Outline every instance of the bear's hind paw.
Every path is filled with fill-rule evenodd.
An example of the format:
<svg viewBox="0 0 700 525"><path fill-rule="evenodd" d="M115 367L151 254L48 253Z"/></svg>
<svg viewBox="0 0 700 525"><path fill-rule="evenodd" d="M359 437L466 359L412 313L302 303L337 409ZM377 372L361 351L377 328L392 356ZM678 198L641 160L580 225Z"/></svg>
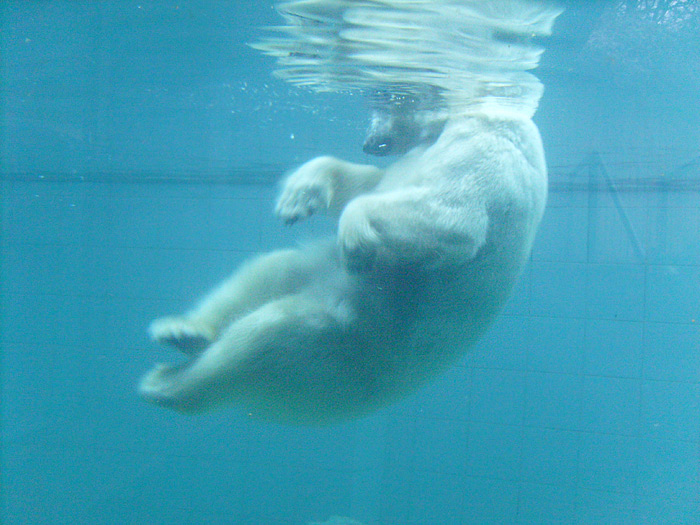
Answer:
<svg viewBox="0 0 700 525"><path fill-rule="evenodd" d="M213 337L208 330L196 323L183 318L175 317L168 317L154 320L149 327L149 334L152 339L162 344L166 344L174 347L186 354L191 355L198 354L211 344Z"/></svg>
<svg viewBox="0 0 700 525"><path fill-rule="evenodd" d="M167 407L173 405L177 397L177 390L176 386L177 382L173 380L177 373L179 367L159 363L141 379L139 386L139 392L142 397L148 401L158 405Z"/></svg>

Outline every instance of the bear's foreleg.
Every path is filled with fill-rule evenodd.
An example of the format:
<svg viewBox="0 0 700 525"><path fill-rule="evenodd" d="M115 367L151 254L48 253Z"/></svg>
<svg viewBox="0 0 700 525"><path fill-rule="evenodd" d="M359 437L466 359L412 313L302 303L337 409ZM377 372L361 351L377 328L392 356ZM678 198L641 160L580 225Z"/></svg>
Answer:
<svg viewBox="0 0 700 525"><path fill-rule="evenodd" d="M314 159L302 165L285 179L276 207L276 214L289 225L304 219L315 213L325 211L339 213L351 199L374 188L383 177L385 171L373 166L349 163L329 156L322 156Z"/></svg>
<svg viewBox="0 0 700 525"><path fill-rule="evenodd" d="M351 272L362 272L383 267L389 269L398 266L409 266L426 269L448 263L463 263L473 258L485 242L489 223L486 207L476 199L469 200L447 199L430 188L410 187L389 192L363 195L350 202L340 217L339 223L338 240L344 264Z"/></svg>

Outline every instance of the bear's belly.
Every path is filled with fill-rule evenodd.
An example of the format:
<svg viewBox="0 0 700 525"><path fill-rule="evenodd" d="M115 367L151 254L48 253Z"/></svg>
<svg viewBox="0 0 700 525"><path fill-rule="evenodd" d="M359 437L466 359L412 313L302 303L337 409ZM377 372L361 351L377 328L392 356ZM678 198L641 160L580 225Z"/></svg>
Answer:
<svg viewBox="0 0 700 525"><path fill-rule="evenodd" d="M296 385L286 384L284 390L285 406L263 404L258 406L262 412L281 409L275 416L306 423L327 423L365 414L410 394L457 362L485 332L502 309L519 277L524 257L511 255L504 259L487 254L457 271L437 272L422 276L393 272L380 278L369 276L358 278L361 282L350 280L347 285L356 287L352 292L355 313L353 321L344 336L344 343L315 352L315 364L303 374L298 374Z"/></svg>

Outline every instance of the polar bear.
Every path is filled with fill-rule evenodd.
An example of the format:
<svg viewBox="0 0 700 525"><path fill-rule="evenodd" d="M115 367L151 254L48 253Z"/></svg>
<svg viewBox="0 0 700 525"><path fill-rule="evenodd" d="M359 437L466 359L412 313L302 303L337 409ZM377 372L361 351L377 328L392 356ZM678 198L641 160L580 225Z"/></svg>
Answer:
<svg viewBox="0 0 700 525"><path fill-rule="evenodd" d="M142 379L139 391L149 401L185 412L201 412L227 402L238 401L260 416L290 421L322 423L360 415L402 396L454 363L487 328L505 302L528 257L545 204L547 190L545 160L538 130L529 119L474 114L448 121L434 144L419 145L387 169L349 163L330 157L319 157L301 166L284 181L276 211L283 221L293 223L325 209L339 214L337 239L308 247L274 252L251 261L183 316L156 320L149 330L155 340L174 345L192 357L187 363L174 366L159 365Z"/></svg>
<svg viewBox="0 0 700 525"><path fill-rule="evenodd" d="M254 416L285 422L325 424L363 415L408 394L456 362L488 328L505 303L528 258L546 201L547 177L541 136L528 113L486 103L469 105L461 110L431 111L409 105L376 116L364 146L379 153L405 153L385 170L323 155L302 165L283 180L275 211L282 221L292 224L322 212L338 216L336 237L307 246L273 252L249 261L184 315L156 320L149 326L153 340L174 346L189 357L180 365L158 365L142 378L139 391L147 401L185 413L199 413L231 403L242 405Z"/></svg>

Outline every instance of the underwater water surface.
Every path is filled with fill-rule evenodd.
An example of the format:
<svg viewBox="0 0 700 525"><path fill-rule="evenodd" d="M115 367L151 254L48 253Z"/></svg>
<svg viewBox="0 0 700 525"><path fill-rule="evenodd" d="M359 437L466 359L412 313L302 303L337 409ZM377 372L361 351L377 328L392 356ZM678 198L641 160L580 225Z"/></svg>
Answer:
<svg viewBox="0 0 700 525"><path fill-rule="evenodd" d="M442 377L408 399L354 422L318 428L261 423L237 408L188 418L144 404L136 392L137 379L155 362L172 355L149 340L146 329L152 318L184 309L253 254L302 242L333 232L334 222L320 218L289 229L274 218L277 183L289 169L323 153L358 162L384 162L361 152L370 111L366 97L354 92L316 93L273 77L274 61L247 45L281 20L269 1L6 1L0 5L1 104L0 145L1 207L1 519L4 524L158 523L304 524L342 515L364 524L403 525L475 524L688 524L700 522L700 129L700 6L688 0L564 2L535 74L546 89L534 119L542 135L549 168L550 198L529 264L503 314L473 351Z"/></svg>

